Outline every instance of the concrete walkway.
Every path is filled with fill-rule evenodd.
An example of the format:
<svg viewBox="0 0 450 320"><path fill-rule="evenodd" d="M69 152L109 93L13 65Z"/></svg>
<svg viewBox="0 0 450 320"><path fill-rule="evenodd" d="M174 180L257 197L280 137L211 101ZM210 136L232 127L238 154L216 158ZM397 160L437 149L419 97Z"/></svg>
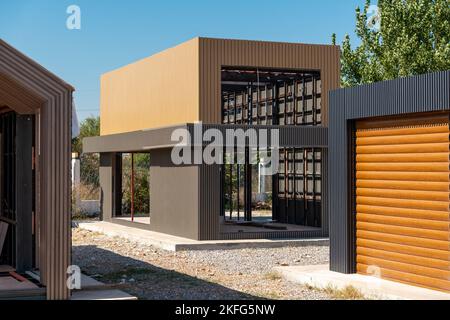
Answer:
<svg viewBox="0 0 450 320"><path fill-rule="evenodd" d="M72 292L71 300L79 300L83 301L92 300L137 300L137 298L132 296L127 293L117 289L110 288L104 284L92 278L82 274L81 279L81 290L76 290Z"/></svg>
<svg viewBox="0 0 450 320"><path fill-rule="evenodd" d="M345 274L329 271L329 265L320 265L316 266L275 267L275 270L281 274L287 280L300 284L307 285L322 289L332 287L339 290L351 286L358 290L364 295L369 298L380 299L409 300L450 300L450 294L418 287L408 285L381 279L374 277L355 274Z"/></svg>
<svg viewBox="0 0 450 320"><path fill-rule="evenodd" d="M164 250L171 251L204 250L239 249L246 248L271 248L289 246L325 246L329 244L328 239L315 239L269 240L265 239L251 240L228 240L206 241L198 241L146 230L105 222L80 222L77 226L82 229L100 233L113 237L118 237L137 242L146 245L150 245Z"/></svg>

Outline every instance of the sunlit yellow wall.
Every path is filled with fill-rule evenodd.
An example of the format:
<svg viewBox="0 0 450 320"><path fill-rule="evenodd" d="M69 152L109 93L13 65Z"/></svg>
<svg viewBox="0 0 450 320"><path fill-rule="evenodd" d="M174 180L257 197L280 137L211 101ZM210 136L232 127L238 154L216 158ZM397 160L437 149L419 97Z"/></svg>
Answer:
<svg viewBox="0 0 450 320"><path fill-rule="evenodd" d="M105 135L173 125L198 121L199 117L199 40L196 38L170 49L164 51L155 55L106 74L101 77L101 135Z"/></svg>

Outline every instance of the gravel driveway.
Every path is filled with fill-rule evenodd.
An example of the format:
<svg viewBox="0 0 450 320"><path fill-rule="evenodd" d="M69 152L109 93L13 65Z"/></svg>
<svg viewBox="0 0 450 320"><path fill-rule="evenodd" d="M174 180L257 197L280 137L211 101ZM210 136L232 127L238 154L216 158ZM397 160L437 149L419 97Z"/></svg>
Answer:
<svg viewBox="0 0 450 320"><path fill-rule="evenodd" d="M272 271L275 266L323 264L328 262L328 247L293 247L262 249L247 249L231 250L170 252L118 238L114 238L77 228L73 230L73 262L81 267L84 272L103 282L113 285L117 285L123 290L142 299L187 299L191 300L202 299L218 300L231 299L330 299L329 295L324 292L288 282Z"/></svg>

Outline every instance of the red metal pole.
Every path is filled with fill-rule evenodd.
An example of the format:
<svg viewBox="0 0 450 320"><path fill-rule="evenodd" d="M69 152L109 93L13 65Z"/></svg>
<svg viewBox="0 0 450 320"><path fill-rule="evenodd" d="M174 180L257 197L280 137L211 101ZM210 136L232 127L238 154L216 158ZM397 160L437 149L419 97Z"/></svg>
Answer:
<svg viewBox="0 0 450 320"><path fill-rule="evenodd" d="M131 221L134 222L134 155L132 152L131 157Z"/></svg>

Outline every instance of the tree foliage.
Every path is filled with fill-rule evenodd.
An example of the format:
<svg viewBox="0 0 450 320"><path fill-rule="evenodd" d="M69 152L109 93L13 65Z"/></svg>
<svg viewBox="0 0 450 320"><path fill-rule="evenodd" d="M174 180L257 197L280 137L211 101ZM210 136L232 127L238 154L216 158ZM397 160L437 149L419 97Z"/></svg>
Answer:
<svg viewBox="0 0 450 320"><path fill-rule="evenodd" d="M379 28L374 28L369 16L370 0L367 0L363 10L356 8L356 34L361 41L360 45L352 49L350 38L347 34L342 44L341 54L342 76L342 85L346 87L420 74L450 69L450 0L378 0L379 16ZM333 44L336 44L336 36L333 34Z"/></svg>
<svg viewBox="0 0 450 320"><path fill-rule="evenodd" d="M99 188L99 176L98 172L99 168L99 158L97 154L82 154L82 140L87 137L100 136L100 117L89 117L82 122L80 126L80 132L79 136L72 141L72 151L77 152L80 156L80 176L82 184L88 186L92 188Z"/></svg>
<svg viewBox="0 0 450 320"><path fill-rule="evenodd" d="M75 153L81 154L82 152L82 140L87 137L99 136L100 134L100 118L98 117L90 117L82 121L80 127L80 133L78 137L73 140L72 147L72 152L77 152Z"/></svg>
<svg viewBox="0 0 450 320"><path fill-rule="evenodd" d="M138 153L134 155L134 209L137 214L148 214L150 211L150 187L149 183L150 179L150 154L146 153ZM131 156L128 154L123 156L122 161L122 213L131 213Z"/></svg>

